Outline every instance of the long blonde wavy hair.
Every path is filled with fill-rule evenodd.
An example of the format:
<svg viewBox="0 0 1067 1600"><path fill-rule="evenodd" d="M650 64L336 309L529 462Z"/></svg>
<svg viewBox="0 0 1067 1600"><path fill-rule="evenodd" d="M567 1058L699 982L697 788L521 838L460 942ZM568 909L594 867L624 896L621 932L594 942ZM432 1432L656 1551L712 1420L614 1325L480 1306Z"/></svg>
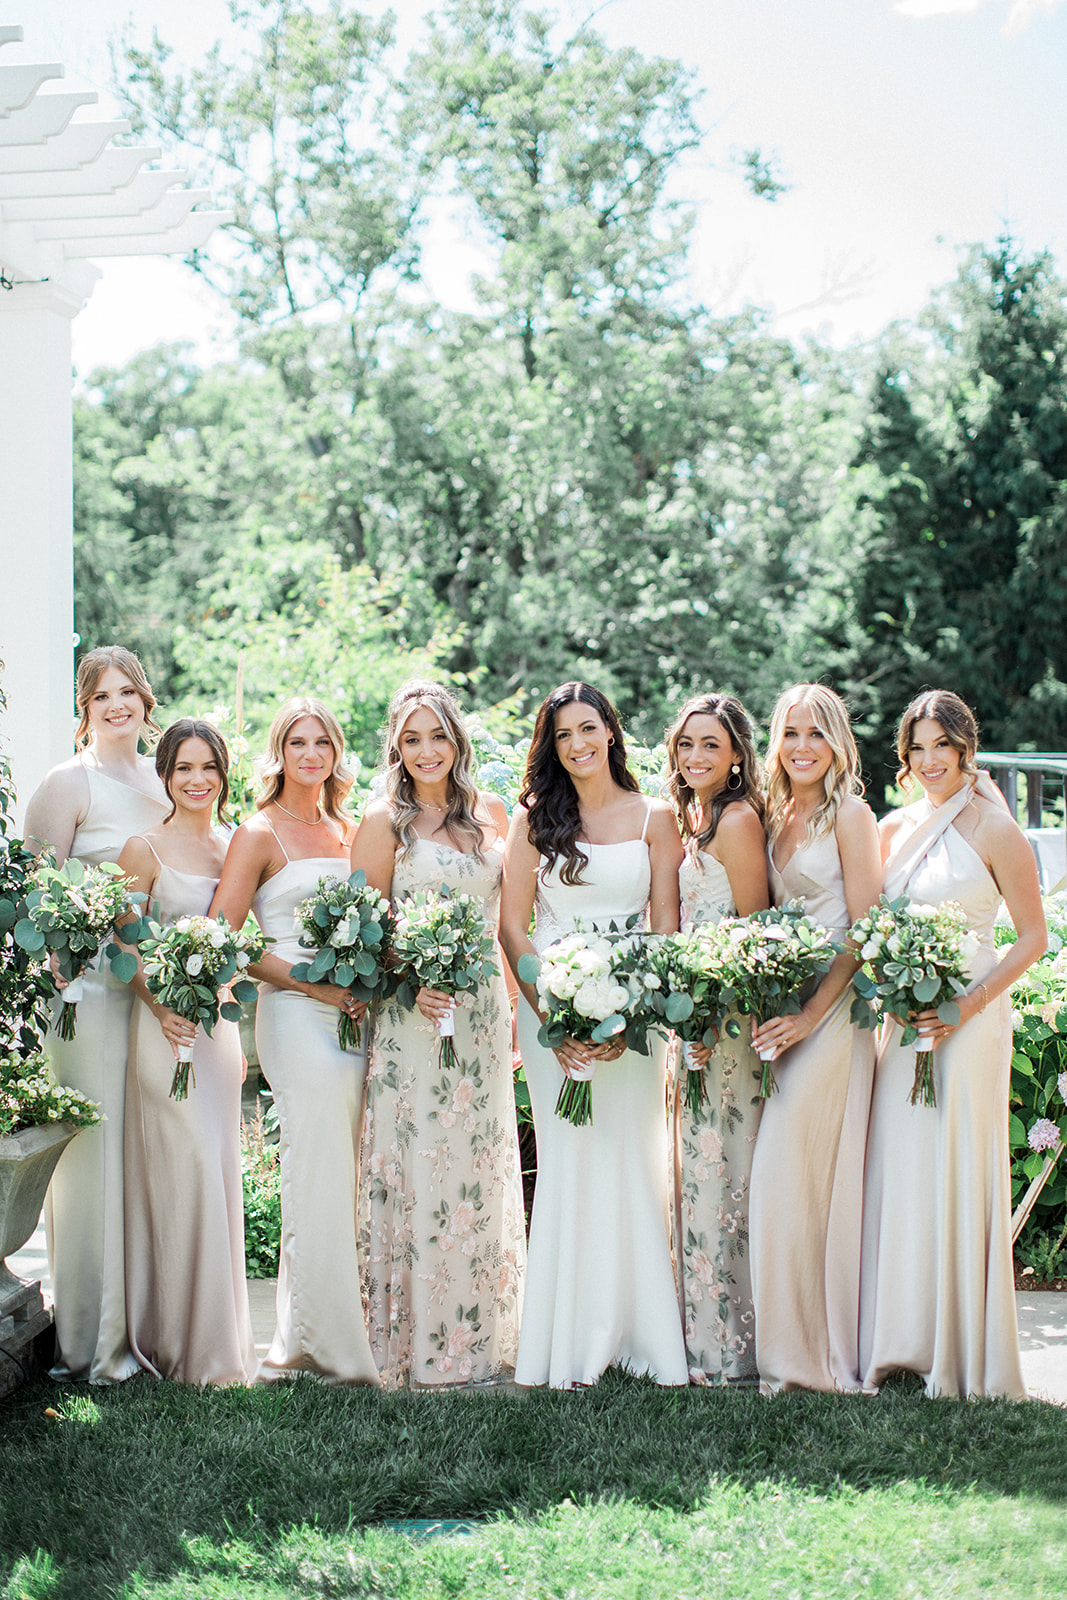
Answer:
<svg viewBox="0 0 1067 1600"><path fill-rule="evenodd" d="M414 826L420 811L413 779L404 764L400 750L400 739L407 721L415 711L425 706L438 718L453 750L453 763L449 776L448 803L443 823L444 831L462 848L469 846L478 861L482 859L482 830L475 816L478 794L473 775L473 750L458 704L447 688L435 682L415 679L400 686L390 702L381 760L385 776L384 793L391 809L393 831L403 856L411 850L417 837Z"/></svg>
<svg viewBox="0 0 1067 1600"><path fill-rule="evenodd" d="M769 838L773 841L784 825L792 791L789 779L781 764L780 755L783 737L791 709L802 702L810 707L816 724L827 740L833 759L824 779L824 796L812 816L803 842L807 843L833 830L838 812L847 795L863 795L859 755L845 704L834 691L821 684L799 683L783 691L775 704L770 726L768 755L766 760L768 816L767 825Z"/></svg>
<svg viewBox="0 0 1067 1600"><path fill-rule="evenodd" d="M268 732L267 751L255 765L262 787L256 801L257 810L279 800L284 786L284 746L290 731L297 721L306 716L315 717L325 730L333 748L333 766L323 785L321 805L324 813L334 819L344 828L350 826L353 820L344 803L354 783L354 775L344 762L345 740L338 719L321 700L311 697L294 697L283 704L273 719Z"/></svg>
<svg viewBox="0 0 1067 1600"><path fill-rule="evenodd" d="M82 657L77 668L75 686L75 697L80 719L75 735L75 748L79 750L88 744L92 737L88 705L104 672L113 666L124 674L137 691L144 707L144 721L141 737L150 747L162 732L152 715L157 703L139 658L124 646L108 645L95 648Z"/></svg>

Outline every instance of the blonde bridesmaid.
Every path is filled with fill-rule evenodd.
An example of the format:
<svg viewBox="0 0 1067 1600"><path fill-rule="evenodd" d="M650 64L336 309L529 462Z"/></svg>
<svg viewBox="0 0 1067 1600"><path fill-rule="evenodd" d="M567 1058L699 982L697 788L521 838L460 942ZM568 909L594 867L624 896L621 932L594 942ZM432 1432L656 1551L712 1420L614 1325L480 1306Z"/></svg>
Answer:
<svg viewBox="0 0 1067 1600"><path fill-rule="evenodd" d="M57 1345L53 1378L104 1383L123 1380L140 1369L127 1339L124 1263L123 1166L125 1085L133 991L110 974L106 961L88 969L73 1041L51 1035L47 1046L58 1079L100 1104L106 1119L99 1127L82 1132L64 1151L50 1185L44 1210L54 1302ZM160 733L152 717L156 701L139 659L123 646L109 645L88 652L78 665L75 691L80 720L75 737L76 755L52 770L29 802L26 815L26 837L42 848L52 848L59 863L73 857L89 865L116 861L129 835L159 826L170 808L151 757L139 753L139 743Z"/></svg>
<svg viewBox="0 0 1067 1600"><path fill-rule="evenodd" d="M264 933L276 940L262 961L248 970L262 985L257 1006L256 1039L260 1064L274 1094L280 1125L282 1232L275 1333L257 1376L263 1382L306 1370L334 1383L378 1383L364 1322L358 1267L356 1209L365 1063L363 1049L343 1049L336 1036L339 1010L361 1017L363 1010L346 988L292 978L289 968L306 957L293 914L325 875L347 880L354 824L343 804L354 780L344 762L344 739L338 720L320 700L301 697L286 702L271 723L256 812L234 834L211 911L239 928L252 908Z"/></svg>
<svg viewBox="0 0 1067 1600"><path fill-rule="evenodd" d="M744 1018L738 1039L723 1034L713 1050L696 1044L679 1053L679 1069L673 1097L675 1176L675 1258L680 1280L690 1378L695 1383L754 1381L757 1375L750 1266L749 1197L752 1162L763 1103L758 1093L761 1066L750 1044L750 1022ZM679 872L682 929L764 909L769 905L763 799L751 724L740 702L728 695L709 693L689 699L665 736L669 774L666 789L678 815L686 852ZM707 1100L694 1115L686 1099L687 1054L702 1069Z"/></svg>
<svg viewBox="0 0 1067 1600"><path fill-rule="evenodd" d="M757 1362L764 1392L793 1388L852 1390L859 1387L858 1317L860 1228L863 1160L873 1072L874 1038L850 1023L851 979L858 962L846 949L796 1014L766 1020L752 1035L753 1046L772 1048L779 1091L765 1101L753 1164L750 1212ZM871 809L860 799L859 757L845 706L834 692L819 684L797 684L780 695L772 715L768 757L768 864L772 900L777 905L801 899L808 915L843 940L851 923L877 901L882 884L877 829Z"/></svg>
<svg viewBox="0 0 1067 1600"><path fill-rule="evenodd" d="M151 997L140 970L132 982L137 994L131 1022L125 1125L125 1198L126 1292L130 1345L141 1366L154 1375L192 1384L243 1384L255 1373L255 1357L245 1273L240 1135L243 1064L237 1023L220 1019L210 1036ZM207 912L222 872L230 830L224 825L229 753L220 733L207 722L185 718L167 727L155 751L156 769L172 806L160 826L129 839L118 862L164 924ZM195 1044L193 1084L182 1102L169 1096L179 1044Z"/></svg>
<svg viewBox="0 0 1067 1600"><path fill-rule="evenodd" d="M953 1025L926 1011L914 1019L934 1048L936 1107L909 1104L916 1054L901 1047L899 1024L889 1025L880 1046L868 1144L861 1287L861 1355L866 1388L874 1390L899 1367L922 1375L929 1396L1027 1398L1019 1361L1012 1259L1008 1095L1012 1050L1010 987L1045 950L1047 934L1034 853L989 779L975 765L978 732L973 713L956 694L938 689L919 696L905 710L898 729L899 783L922 790L921 799L883 819L880 830L886 861L886 893L925 904L960 903L979 946L966 992L959 997L960 1020ZM998 957L993 938L994 920L1003 902L1019 935Z"/></svg>

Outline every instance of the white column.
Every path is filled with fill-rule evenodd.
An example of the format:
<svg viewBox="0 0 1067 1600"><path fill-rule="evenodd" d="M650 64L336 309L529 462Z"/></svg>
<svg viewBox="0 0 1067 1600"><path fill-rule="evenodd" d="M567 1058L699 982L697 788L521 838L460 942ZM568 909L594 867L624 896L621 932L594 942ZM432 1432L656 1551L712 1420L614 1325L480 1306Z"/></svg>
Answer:
<svg viewBox="0 0 1067 1600"><path fill-rule="evenodd" d="M72 393L70 321L84 303L85 294L58 284L23 284L0 292L0 653L8 709L1 728L18 793L17 832L28 800L49 768L72 753L73 595L72 528Z"/></svg>

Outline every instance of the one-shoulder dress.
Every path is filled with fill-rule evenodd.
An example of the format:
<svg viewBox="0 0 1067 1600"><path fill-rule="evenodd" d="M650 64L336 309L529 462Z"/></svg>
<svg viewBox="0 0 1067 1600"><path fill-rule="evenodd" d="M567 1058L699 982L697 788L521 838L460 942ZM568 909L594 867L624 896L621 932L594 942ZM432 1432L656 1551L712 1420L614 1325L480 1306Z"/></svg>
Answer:
<svg viewBox="0 0 1067 1600"><path fill-rule="evenodd" d="M378 1373L368 1342L360 1292L356 1210L365 1060L363 1050L343 1050L337 1039L338 1009L301 993L262 984L257 1007L256 1042L261 1068L272 1090L279 1117L282 1226L275 1333L256 1377L262 1382L305 1370L334 1382L378 1384ZM308 959L293 914L325 875L347 880L347 863L336 857L289 859L283 868L258 889L252 907L264 933L277 940L270 952L291 964Z"/></svg>
<svg viewBox="0 0 1067 1600"><path fill-rule="evenodd" d="M516 1359L526 1260L525 1226L512 1077L510 1014L499 949L499 975L482 984L469 1002L455 1009L456 1070L447 1073L439 1064L439 1036L419 1011L388 1002L377 1009L369 1051L360 1198L361 1254L371 1345L386 1387L485 1384L512 1377ZM410 851L398 855L391 888L394 903L419 890L463 892L483 900L487 924L495 927L502 871L501 847L486 849L481 860L442 843L416 838Z"/></svg>
<svg viewBox="0 0 1067 1600"><path fill-rule="evenodd" d="M242 1058L237 1024L220 1019L210 1037L198 1027L188 1097L180 1102L169 1096L176 1058L150 1008L136 998L131 1021L125 1132L125 1182L126 1292L130 1343L141 1365L155 1375L193 1384L244 1384L254 1375L256 1362L245 1273L240 1137ZM182 873L160 862L152 898L160 921L168 925L184 915L206 915L218 884L212 877Z"/></svg>
<svg viewBox="0 0 1067 1600"><path fill-rule="evenodd" d="M868 1143L861 1283L861 1353L866 1388L876 1388L893 1370L904 1368L922 1375L929 1396L1027 1398L1019 1360L1012 1258L1008 1096L1012 1049L1011 1000L1005 993L947 1038L933 1053L936 1107L909 1104L916 1054L901 1047L899 1025L887 1027L879 1051ZM887 877L887 889L922 904L960 903L980 947L972 965L971 981L981 981L996 965L992 926L1002 899L988 868L952 822L970 795L962 792L934 810L925 799L903 813L921 851L901 885ZM894 857L909 849L905 837Z"/></svg>
<svg viewBox="0 0 1067 1600"><path fill-rule="evenodd" d="M612 1363L667 1385L687 1385L688 1370L669 1242L668 1154L665 1097L665 1045L646 1057L631 1051L599 1066L592 1085L593 1123L578 1128L556 1114L555 1107L564 1076L555 1054L537 1043L538 1017L523 997L519 999L518 1033L535 1125L538 1165L516 1383L564 1388L594 1383ZM588 861L578 885L563 884L558 861L538 878L533 943L538 952L575 929L575 924L606 926L647 910L651 880L648 845L643 838L607 845L580 843Z"/></svg>
<svg viewBox="0 0 1067 1600"><path fill-rule="evenodd" d="M52 1179L45 1204L47 1245L55 1306L56 1354L52 1377L104 1383L125 1379L140 1370L127 1338L124 1260L123 1171L124 1113L130 1017L135 994L112 975L105 958L98 958L86 972L84 997L78 1002L75 1038L66 1042L53 1032L46 1043L58 1081L100 1103L106 1119L100 1126L80 1132L63 1152ZM90 806L71 843L70 856L92 865L116 862L128 837L160 825L169 806L84 763L90 794Z"/></svg>
<svg viewBox="0 0 1067 1600"><path fill-rule="evenodd" d="M762 1389L797 1388L854 1390L860 1386L858 1339L859 1263L864 1152L876 1040L850 1022L851 989L849 985L809 1035L777 1058L772 1068L780 1090L765 1102L753 1162L750 1215L757 1360ZM780 872L769 850L769 878L774 905L802 899L808 916L842 940L850 926L840 854L832 832L801 845Z"/></svg>
<svg viewBox="0 0 1067 1600"><path fill-rule="evenodd" d="M737 1039L722 1032L703 1073L707 1098L695 1116L687 1106L685 1057L679 1058L673 1120L675 1165L675 1259L679 1275L690 1378L697 1383L753 1380L757 1376L749 1246L749 1199L752 1163L764 1101L759 1097L760 1064L750 1043L751 1019L743 1018ZM708 852L688 851L679 870L682 930L736 915L726 867Z"/></svg>

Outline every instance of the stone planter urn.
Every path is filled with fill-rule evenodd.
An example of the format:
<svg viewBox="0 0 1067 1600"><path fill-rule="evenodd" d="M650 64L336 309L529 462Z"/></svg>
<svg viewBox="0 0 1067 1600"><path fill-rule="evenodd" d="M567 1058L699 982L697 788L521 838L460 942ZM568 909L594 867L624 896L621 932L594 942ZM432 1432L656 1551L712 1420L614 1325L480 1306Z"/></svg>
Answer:
<svg viewBox="0 0 1067 1600"><path fill-rule="evenodd" d="M51 1313L44 1307L39 1283L24 1283L7 1269L5 1258L22 1247L36 1229L48 1184L63 1150L79 1131L75 1127L60 1123L29 1128L0 1139L0 1348L7 1359L0 1359L0 1396L5 1394L25 1376L32 1362L32 1343L50 1325Z"/></svg>

